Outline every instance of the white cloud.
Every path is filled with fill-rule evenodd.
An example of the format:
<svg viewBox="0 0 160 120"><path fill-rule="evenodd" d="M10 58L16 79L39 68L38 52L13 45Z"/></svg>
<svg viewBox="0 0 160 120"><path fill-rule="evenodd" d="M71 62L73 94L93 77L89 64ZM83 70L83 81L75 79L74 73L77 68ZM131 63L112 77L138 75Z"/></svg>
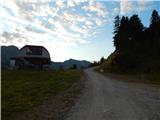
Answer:
<svg viewBox="0 0 160 120"><path fill-rule="evenodd" d="M89 26L94 24L94 23L88 20L84 23L87 25L89 25Z"/></svg>
<svg viewBox="0 0 160 120"><path fill-rule="evenodd" d="M96 12L98 16L105 17L106 17L106 16L108 13L106 9L102 3L98 2L89 2L91 3L87 6L83 6L82 9L87 10L85 11Z"/></svg>
<svg viewBox="0 0 160 120"><path fill-rule="evenodd" d="M4 9L10 14L14 16L17 16L18 18L19 14L19 9L17 5L12 1L6 0L1 0L0 3L0 4L2 7ZM3 13L3 12L2 11L2 13Z"/></svg>
<svg viewBox="0 0 160 120"><path fill-rule="evenodd" d="M102 20L101 20L97 18L96 17L95 22L98 26L102 25Z"/></svg>
<svg viewBox="0 0 160 120"><path fill-rule="evenodd" d="M70 0L67 2L67 6L71 7L75 6L75 3L71 0Z"/></svg>
<svg viewBox="0 0 160 120"><path fill-rule="evenodd" d="M148 5L152 2L151 1L143 0L138 0L137 3L138 5L143 7Z"/></svg>
<svg viewBox="0 0 160 120"><path fill-rule="evenodd" d="M67 3L68 8L69 7L73 7L78 6L83 3L85 2L89 2L91 0L68 0Z"/></svg>
<svg viewBox="0 0 160 120"><path fill-rule="evenodd" d="M63 13L64 17L63 15L64 19L66 19L68 21L75 21L84 22L85 21L85 17L82 15L71 12L67 11L64 11L64 15Z"/></svg>
<svg viewBox="0 0 160 120"><path fill-rule="evenodd" d="M128 13L132 12L133 8L133 6L132 1L126 0L121 0L120 3L120 14L123 15L127 13Z"/></svg>
<svg viewBox="0 0 160 120"><path fill-rule="evenodd" d="M137 11L140 12L144 10L149 9L151 6L151 1L144 0L140 0L138 1L137 2Z"/></svg>
<svg viewBox="0 0 160 120"><path fill-rule="evenodd" d="M72 30L77 33L81 33L83 36L83 34L87 34L89 32L87 30L81 27L74 25L73 25L69 28ZM79 35L79 37L80 37L80 36Z"/></svg>
<svg viewBox="0 0 160 120"><path fill-rule="evenodd" d="M120 3L120 14L123 15L133 12L140 12L150 8L151 6L152 1L146 0L131 1L129 0L121 0Z"/></svg>
<svg viewBox="0 0 160 120"><path fill-rule="evenodd" d="M56 0L56 3L57 7L61 8L65 7L65 5L63 1L64 0Z"/></svg>

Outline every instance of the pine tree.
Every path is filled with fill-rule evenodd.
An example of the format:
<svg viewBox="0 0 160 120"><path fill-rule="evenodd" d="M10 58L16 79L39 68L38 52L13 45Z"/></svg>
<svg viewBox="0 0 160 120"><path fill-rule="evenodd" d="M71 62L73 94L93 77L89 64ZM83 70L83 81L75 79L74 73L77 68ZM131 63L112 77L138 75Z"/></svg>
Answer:
<svg viewBox="0 0 160 120"><path fill-rule="evenodd" d="M104 57L101 57L100 62L101 65L105 60Z"/></svg>
<svg viewBox="0 0 160 120"><path fill-rule="evenodd" d="M158 11L154 10L153 11L151 17L150 29L151 28L155 26L155 24L157 24L160 20L160 18L158 14Z"/></svg>
<svg viewBox="0 0 160 120"><path fill-rule="evenodd" d="M120 17L118 16L115 17L114 26L114 33L113 31L114 35L114 38L113 36L114 42L113 40L114 44L114 45L117 51L119 48L118 44L119 46L119 33L120 21Z"/></svg>
<svg viewBox="0 0 160 120"><path fill-rule="evenodd" d="M118 16L115 17L114 26L114 34L118 34L120 23L120 17Z"/></svg>
<svg viewBox="0 0 160 120"><path fill-rule="evenodd" d="M118 47L119 45L119 50L124 52L125 51L127 50L128 52L129 39L128 41L129 37L129 21L128 17L125 17L123 16L120 22L119 33L119 42Z"/></svg>
<svg viewBox="0 0 160 120"><path fill-rule="evenodd" d="M137 52L142 51L140 50L144 48L142 48L144 43L143 38L143 34L142 34L144 27L142 23L141 22L140 17L139 19L138 15L135 15L131 16L131 17L129 21L129 29L128 27L129 35L130 46L132 49L131 48L132 52Z"/></svg>
<svg viewBox="0 0 160 120"><path fill-rule="evenodd" d="M160 17L157 11L155 10L153 10L151 17L151 21L149 29L150 31L150 36L149 34L151 48L151 52L154 56L155 57L159 54L160 50Z"/></svg>

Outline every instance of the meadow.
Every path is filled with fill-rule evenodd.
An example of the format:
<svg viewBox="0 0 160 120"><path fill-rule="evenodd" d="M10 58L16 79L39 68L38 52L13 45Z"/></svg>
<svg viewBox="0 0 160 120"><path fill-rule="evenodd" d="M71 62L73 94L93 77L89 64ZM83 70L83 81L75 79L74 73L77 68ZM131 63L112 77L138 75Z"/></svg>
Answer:
<svg viewBox="0 0 160 120"><path fill-rule="evenodd" d="M1 73L2 78L1 79L1 111L2 119L5 120L9 120L13 118L17 115L25 111L31 110L33 108L39 105L40 105L51 97L53 97L66 91L74 85L72 84L78 83L83 73L82 71L78 70L55 71L46 71L26 70L2 70Z"/></svg>

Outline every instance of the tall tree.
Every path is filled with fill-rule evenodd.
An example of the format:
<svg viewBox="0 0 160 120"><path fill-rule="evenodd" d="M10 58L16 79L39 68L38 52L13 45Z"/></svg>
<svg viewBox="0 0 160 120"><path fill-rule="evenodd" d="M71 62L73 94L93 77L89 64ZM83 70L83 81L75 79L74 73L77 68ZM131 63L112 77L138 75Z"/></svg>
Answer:
<svg viewBox="0 0 160 120"><path fill-rule="evenodd" d="M143 38L143 34L142 34L144 27L139 17L137 16L139 15L134 15L130 17L129 24L129 29L128 27L129 35L130 46L132 49L130 50L134 50L131 52L138 52L141 48L142 50L143 45L141 45L145 43L144 42L142 38Z"/></svg>
<svg viewBox="0 0 160 120"><path fill-rule="evenodd" d="M158 11L154 10L153 11L151 17L151 21L149 29L150 31L149 39L150 37L151 50L153 55L156 56L159 54L160 50L160 17L158 13Z"/></svg>
<svg viewBox="0 0 160 120"><path fill-rule="evenodd" d="M128 42L129 36L129 19L130 18L126 17L123 16L120 22L119 33L119 42L118 46L120 51L127 51L125 50L129 47L128 44L129 40Z"/></svg>
<svg viewBox="0 0 160 120"><path fill-rule="evenodd" d="M151 19L150 28L151 28L160 21L160 18L158 12L159 11L153 10L151 17Z"/></svg>
<svg viewBox="0 0 160 120"><path fill-rule="evenodd" d="M104 57L101 57L100 62L101 65L105 60Z"/></svg>
<svg viewBox="0 0 160 120"><path fill-rule="evenodd" d="M126 31L127 28L128 30L128 26L129 20L128 22L128 17L124 17L124 15L121 19L121 21L118 16L116 17L115 18L114 25L115 23L114 28L114 38L113 36L114 40L114 45L117 51L124 50L126 46L125 41L127 40L128 34Z"/></svg>
<svg viewBox="0 0 160 120"><path fill-rule="evenodd" d="M139 17L138 17L138 15L133 15L133 16L131 16L131 18L130 18L130 29L134 30L137 34L138 32L142 32L143 29L144 29L144 27ZM132 31L132 32L134 32ZM132 34L133 34L133 33Z"/></svg>
<svg viewBox="0 0 160 120"><path fill-rule="evenodd" d="M117 34L119 30L120 22L120 17L118 16L115 17L114 26L114 34Z"/></svg>
<svg viewBox="0 0 160 120"><path fill-rule="evenodd" d="M114 42L113 40L114 43L115 48L116 46L116 50L120 48L118 47L119 41L119 33L120 21L120 17L118 16L115 17L114 26L114 33L113 31L114 35L114 38L113 36Z"/></svg>

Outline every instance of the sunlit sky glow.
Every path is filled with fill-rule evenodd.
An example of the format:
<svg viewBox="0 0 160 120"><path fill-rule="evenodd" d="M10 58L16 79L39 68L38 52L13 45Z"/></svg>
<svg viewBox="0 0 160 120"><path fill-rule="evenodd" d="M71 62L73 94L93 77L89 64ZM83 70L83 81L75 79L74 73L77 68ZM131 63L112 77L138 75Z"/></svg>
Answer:
<svg viewBox="0 0 160 120"><path fill-rule="evenodd" d="M135 13L139 15L141 19L145 26L149 26L149 21L152 10L155 9L160 12L160 1L149 1L145 0L131 1L122 0L120 1L116 0L112 1L106 1L84 0L70 0L64 1L60 0L54 1L56 0L0 0L0 13L1 17L0 21L0 45L14 45L20 48L26 45L40 45L45 47L49 50L51 57L52 61L63 61L72 58L81 60L85 59L91 61L95 60L99 60L101 56L107 57L110 53L114 51L113 40L113 23L115 15L125 15L130 16Z"/></svg>

